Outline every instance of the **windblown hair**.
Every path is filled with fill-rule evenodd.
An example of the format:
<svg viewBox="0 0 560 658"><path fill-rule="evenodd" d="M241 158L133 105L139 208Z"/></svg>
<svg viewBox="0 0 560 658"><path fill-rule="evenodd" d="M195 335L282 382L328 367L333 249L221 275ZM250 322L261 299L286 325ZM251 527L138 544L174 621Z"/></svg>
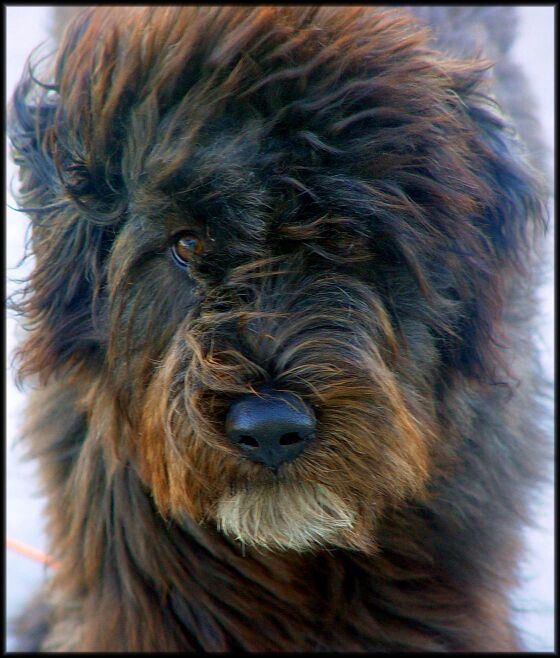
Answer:
<svg viewBox="0 0 560 658"><path fill-rule="evenodd" d="M21 177L20 205L32 218L30 249L36 263L16 307L31 332L19 349L19 376L37 381L26 436L48 492L48 530L51 554L61 565L40 595L44 615L33 640L45 650L146 651L199 650L514 650L519 644L510 618L508 592L515 580L529 491L540 478L544 451L538 420L539 363L531 339L538 252L546 194L488 86L489 61L453 59L432 47L429 33L402 9L324 7L98 7L83 12L67 28L47 83L28 71L15 91L9 132ZM244 458L223 432L231 402L265 385L288 391L316 410L317 438L302 455L276 473ZM189 229L205 247L184 269L170 256L174 238Z"/></svg>

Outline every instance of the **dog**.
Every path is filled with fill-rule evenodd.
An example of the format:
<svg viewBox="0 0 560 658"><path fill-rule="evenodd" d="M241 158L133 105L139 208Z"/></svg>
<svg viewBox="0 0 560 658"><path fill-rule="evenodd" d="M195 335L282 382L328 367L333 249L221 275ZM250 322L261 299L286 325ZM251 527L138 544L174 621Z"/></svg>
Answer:
<svg viewBox="0 0 560 658"><path fill-rule="evenodd" d="M512 39L501 31L493 54L507 62L496 66L467 52L457 59L446 48L445 23L455 8L97 6L83 10L68 25L49 74L26 73L13 96L9 125L13 157L20 171L19 205L32 219L30 249L36 265L14 306L30 331L18 352L20 379L34 383L24 435L48 495L46 512L50 554L59 565L18 623L22 647L36 651L520 651L508 596L516 580L531 489L542 479L548 444L540 426L542 381L532 334L547 189L512 126L533 146L539 138L518 99L504 111L492 96L504 70L522 86L506 56Z"/></svg>

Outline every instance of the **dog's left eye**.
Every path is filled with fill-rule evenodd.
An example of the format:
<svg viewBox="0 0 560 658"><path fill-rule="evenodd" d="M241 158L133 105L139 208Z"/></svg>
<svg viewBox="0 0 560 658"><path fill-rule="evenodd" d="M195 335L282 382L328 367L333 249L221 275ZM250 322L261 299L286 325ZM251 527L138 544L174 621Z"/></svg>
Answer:
<svg viewBox="0 0 560 658"><path fill-rule="evenodd" d="M201 254L204 250L204 244L202 240L193 234L182 234L177 237L172 245L171 249L174 260L182 267L187 266L194 256Z"/></svg>

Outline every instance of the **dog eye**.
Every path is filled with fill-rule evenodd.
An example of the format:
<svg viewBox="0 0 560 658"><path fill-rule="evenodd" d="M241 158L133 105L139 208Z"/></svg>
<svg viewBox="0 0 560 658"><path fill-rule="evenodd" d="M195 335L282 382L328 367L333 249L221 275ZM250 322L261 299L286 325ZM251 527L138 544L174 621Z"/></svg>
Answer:
<svg viewBox="0 0 560 658"><path fill-rule="evenodd" d="M182 234L176 238L171 248L173 257L178 264L183 267L187 265L191 261L194 256L201 254L204 250L204 242L196 236L191 234Z"/></svg>

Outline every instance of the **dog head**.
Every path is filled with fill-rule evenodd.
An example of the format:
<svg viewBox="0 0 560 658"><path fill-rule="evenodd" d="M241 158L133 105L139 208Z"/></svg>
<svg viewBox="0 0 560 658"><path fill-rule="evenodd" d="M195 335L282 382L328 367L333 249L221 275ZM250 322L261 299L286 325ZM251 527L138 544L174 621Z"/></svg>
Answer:
<svg viewBox="0 0 560 658"><path fill-rule="evenodd" d="M529 259L533 230L541 213L540 192L501 113L483 93L487 63L452 61L428 48L428 33L399 11L374 8L99 7L82 13L67 29L47 84L26 75L15 93L11 117L12 152L21 169L20 203L33 218L31 248L36 264L19 308L34 329L21 351L21 375L66 376L87 383L84 401L91 426L86 440L101 439L113 459L133 465L164 514L214 522L223 532L248 544L278 550L334 545L370 550L375 544L374 525L387 508L423 492L451 449L453 423L441 401L454 386L485 386L504 370L496 337L515 276Z"/></svg>

